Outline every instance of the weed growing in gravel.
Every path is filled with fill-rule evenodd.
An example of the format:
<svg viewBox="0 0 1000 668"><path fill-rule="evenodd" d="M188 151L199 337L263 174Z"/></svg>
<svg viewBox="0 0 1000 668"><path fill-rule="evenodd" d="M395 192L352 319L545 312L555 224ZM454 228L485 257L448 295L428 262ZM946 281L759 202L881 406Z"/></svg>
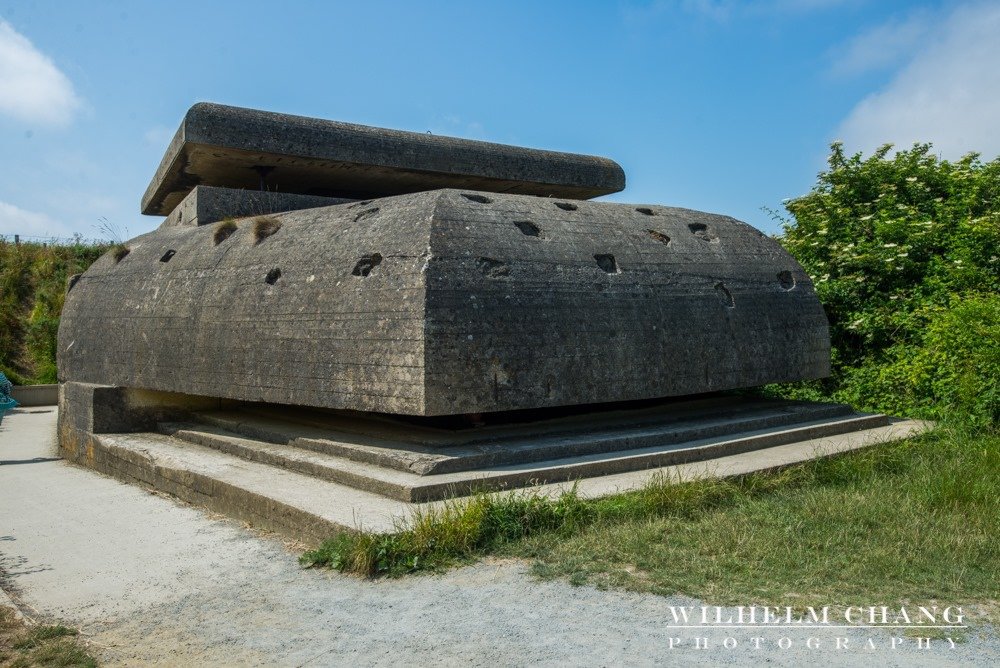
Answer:
<svg viewBox="0 0 1000 668"><path fill-rule="evenodd" d="M0 606L0 666L73 666L81 668L95 668L98 664L83 648L77 638L78 634L76 630L61 625L32 627L16 616L13 609Z"/></svg>

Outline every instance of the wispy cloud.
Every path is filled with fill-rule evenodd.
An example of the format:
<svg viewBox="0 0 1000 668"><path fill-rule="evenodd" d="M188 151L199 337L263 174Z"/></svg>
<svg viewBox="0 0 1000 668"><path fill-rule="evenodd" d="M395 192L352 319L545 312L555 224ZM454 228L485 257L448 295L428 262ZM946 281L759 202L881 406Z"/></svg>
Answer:
<svg viewBox="0 0 1000 668"><path fill-rule="evenodd" d="M0 112L20 120L50 125L66 125L82 105L70 81L54 64L51 59L41 52L24 36L19 33L7 22L0 20Z"/></svg>
<svg viewBox="0 0 1000 668"><path fill-rule="evenodd" d="M976 3L959 7L928 30L908 61L885 87L857 104L840 126L838 133L848 149L869 151L884 143L890 142L905 149L915 142L932 142L938 152L952 159L974 149L990 159L1000 153L1000 134L995 130L1000 113L1000 66L1000 7L995 3Z"/></svg>
<svg viewBox="0 0 1000 668"><path fill-rule="evenodd" d="M833 74L840 76L852 76L883 69L897 65L912 54L931 30L933 18L927 10L915 12L903 18L895 18L883 24L863 32L833 51L832 55L834 62L831 69Z"/></svg>
<svg viewBox="0 0 1000 668"><path fill-rule="evenodd" d="M54 220L45 214L26 210L4 201L0 201L0 234L17 234L27 237L41 237L45 238L58 237L67 238L73 235L67 226Z"/></svg>

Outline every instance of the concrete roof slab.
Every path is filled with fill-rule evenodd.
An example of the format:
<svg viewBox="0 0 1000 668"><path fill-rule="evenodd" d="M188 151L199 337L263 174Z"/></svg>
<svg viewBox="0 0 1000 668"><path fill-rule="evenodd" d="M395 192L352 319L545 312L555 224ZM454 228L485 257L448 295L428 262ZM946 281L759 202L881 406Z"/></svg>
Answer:
<svg viewBox="0 0 1000 668"><path fill-rule="evenodd" d="M619 191L625 187L624 170L610 159L381 128L208 103L197 103L187 112L142 199L141 212L150 215L168 215L195 185L274 190L287 193L364 199L444 188L455 188L580 199L587 199Z"/></svg>

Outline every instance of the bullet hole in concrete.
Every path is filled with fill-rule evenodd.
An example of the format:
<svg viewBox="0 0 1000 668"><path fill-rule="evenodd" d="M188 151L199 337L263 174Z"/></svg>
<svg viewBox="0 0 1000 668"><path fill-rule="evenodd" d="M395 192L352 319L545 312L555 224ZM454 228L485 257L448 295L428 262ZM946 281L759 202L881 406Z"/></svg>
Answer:
<svg viewBox="0 0 1000 668"><path fill-rule="evenodd" d="M484 275L491 278L498 278L510 275L510 266L505 262L491 258L485 257L479 257L477 260L477 266Z"/></svg>
<svg viewBox="0 0 1000 668"><path fill-rule="evenodd" d="M561 209L567 211L574 211L578 209L578 206L575 204L567 202L555 202L556 206Z"/></svg>
<svg viewBox="0 0 1000 668"><path fill-rule="evenodd" d="M655 230L649 229L648 228L647 232L653 239L665 245L669 246L671 242L671 238L667 235Z"/></svg>
<svg viewBox="0 0 1000 668"><path fill-rule="evenodd" d="M785 270L778 273L777 276L781 288L786 291L790 291L797 285L794 277L790 271Z"/></svg>
<svg viewBox="0 0 1000 668"><path fill-rule="evenodd" d="M601 269L607 273L612 274L619 273L619 269L614 255L610 254L595 254L594 258Z"/></svg>
<svg viewBox="0 0 1000 668"><path fill-rule="evenodd" d="M710 230L706 224L700 223L692 223L688 225L690 231L698 238L703 241L711 243L718 243L718 237Z"/></svg>
<svg viewBox="0 0 1000 668"><path fill-rule="evenodd" d="M265 282L270 285L274 285L281 277L282 273L280 268L272 268L268 273L265 278Z"/></svg>
<svg viewBox="0 0 1000 668"><path fill-rule="evenodd" d="M164 263L169 262L176 253L176 251L172 249L168 250L161 256L160 261Z"/></svg>
<svg viewBox="0 0 1000 668"><path fill-rule="evenodd" d="M112 256L116 264L121 262L130 252L131 249L123 244L117 244L112 250Z"/></svg>
<svg viewBox="0 0 1000 668"><path fill-rule="evenodd" d="M383 258L380 253L374 253L360 258L351 272L353 276L366 277L371 273L374 268L380 264Z"/></svg>
<svg viewBox="0 0 1000 668"><path fill-rule="evenodd" d="M268 216L258 218L254 221L253 232L254 232L255 244L259 244L265 239L275 234L281 229L282 225L278 219Z"/></svg>
<svg viewBox="0 0 1000 668"><path fill-rule="evenodd" d="M524 235L535 237L540 237L540 227L529 221L515 221L514 224Z"/></svg>
<svg viewBox="0 0 1000 668"><path fill-rule="evenodd" d="M360 212L354 217L354 222L358 222L367 218L371 217L375 215L379 212L379 207L374 207Z"/></svg>
<svg viewBox="0 0 1000 668"><path fill-rule="evenodd" d="M489 198L482 195L476 194L472 194L462 193L462 196L467 199L474 202L484 204L489 204L493 202L493 200Z"/></svg>
<svg viewBox="0 0 1000 668"><path fill-rule="evenodd" d="M645 207L639 207L634 210L640 213L649 216L656 215L651 208Z"/></svg>
<svg viewBox="0 0 1000 668"><path fill-rule="evenodd" d="M721 282L715 284L715 290L719 298L727 308L735 308L735 301L729 289Z"/></svg>

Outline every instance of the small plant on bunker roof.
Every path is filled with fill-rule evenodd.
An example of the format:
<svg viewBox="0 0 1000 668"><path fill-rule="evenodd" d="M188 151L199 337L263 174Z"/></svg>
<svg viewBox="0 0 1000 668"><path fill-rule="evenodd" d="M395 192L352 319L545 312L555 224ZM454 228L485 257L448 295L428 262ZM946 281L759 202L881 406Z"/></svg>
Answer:
<svg viewBox="0 0 1000 668"><path fill-rule="evenodd" d="M276 218L271 216L263 216L255 219L253 227L255 242L257 244L261 243L263 240L279 231L282 225L280 221Z"/></svg>
<svg viewBox="0 0 1000 668"><path fill-rule="evenodd" d="M123 243L118 243L113 246L110 252L116 264L120 262L129 254L131 249Z"/></svg>
<svg viewBox="0 0 1000 668"><path fill-rule="evenodd" d="M117 246L123 245L129 237L127 226L114 223L104 216L98 218L98 224L95 226L99 233L101 238L107 240L109 244Z"/></svg>
<svg viewBox="0 0 1000 668"><path fill-rule="evenodd" d="M237 225L234 219L228 218L216 224L213 233L213 239L214 245L218 245L230 237L237 229Z"/></svg>

